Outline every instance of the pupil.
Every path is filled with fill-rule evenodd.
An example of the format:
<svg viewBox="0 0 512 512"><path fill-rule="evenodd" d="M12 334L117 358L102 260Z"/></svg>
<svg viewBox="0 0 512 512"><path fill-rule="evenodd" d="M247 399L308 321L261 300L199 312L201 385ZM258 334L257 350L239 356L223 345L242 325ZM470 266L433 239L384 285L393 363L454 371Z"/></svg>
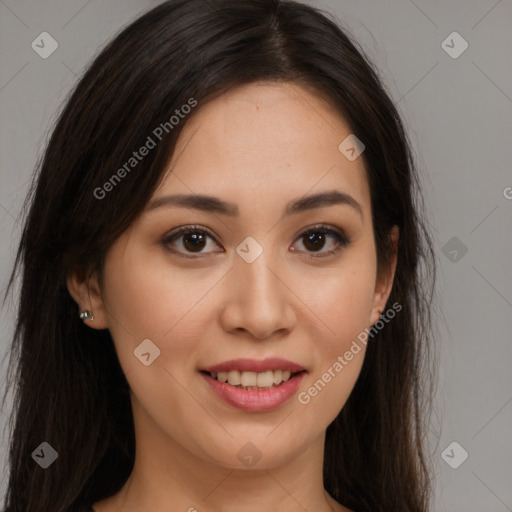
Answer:
<svg viewBox="0 0 512 512"><path fill-rule="evenodd" d="M306 241L305 245L308 249L317 250L322 248L323 244L325 241L325 235L322 233L312 233L308 235L305 235L306 239ZM312 246L313 247L308 247L308 246L311 242Z"/></svg>
<svg viewBox="0 0 512 512"><path fill-rule="evenodd" d="M186 249L191 249L192 251L197 250L201 251L200 250L205 247L204 246L204 235L195 233L197 234L191 234L185 235L183 239L184 241L184 245ZM192 239L192 243L187 243Z"/></svg>

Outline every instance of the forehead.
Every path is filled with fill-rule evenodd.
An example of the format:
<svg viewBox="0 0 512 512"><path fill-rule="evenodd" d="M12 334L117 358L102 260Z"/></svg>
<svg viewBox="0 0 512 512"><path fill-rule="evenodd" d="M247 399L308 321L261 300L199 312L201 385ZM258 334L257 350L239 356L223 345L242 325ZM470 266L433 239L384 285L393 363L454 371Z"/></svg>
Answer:
<svg viewBox="0 0 512 512"><path fill-rule="evenodd" d="M351 129L339 113L317 94L297 84L255 83L233 89L202 106L188 118L178 140L168 172L156 193L206 193L236 201L243 206L244 201L283 202L306 194L335 188L351 194L362 204L370 200L363 158L349 161L339 149L339 144L351 134Z"/></svg>

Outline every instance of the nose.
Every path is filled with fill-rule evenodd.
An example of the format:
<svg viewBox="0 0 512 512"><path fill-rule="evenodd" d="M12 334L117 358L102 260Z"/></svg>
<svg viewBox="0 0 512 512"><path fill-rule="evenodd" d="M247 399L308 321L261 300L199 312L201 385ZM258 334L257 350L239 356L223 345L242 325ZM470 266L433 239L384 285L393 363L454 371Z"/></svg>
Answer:
<svg viewBox="0 0 512 512"><path fill-rule="evenodd" d="M226 284L227 298L221 313L221 320L222 326L226 332L245 331L253 338L261 340L291 332L296 322L296 317L293 305L294 295L290 283L287 283L283 267L279 263L277 258L271 258L268 252L264 250L253 262L249 263L236 254L234 266L228 276L228 280Z"/></svg>

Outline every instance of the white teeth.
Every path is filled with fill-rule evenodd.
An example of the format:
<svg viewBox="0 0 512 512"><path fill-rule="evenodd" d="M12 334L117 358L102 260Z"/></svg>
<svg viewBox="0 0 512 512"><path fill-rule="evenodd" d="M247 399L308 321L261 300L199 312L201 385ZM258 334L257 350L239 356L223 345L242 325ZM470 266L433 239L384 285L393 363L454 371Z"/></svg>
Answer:
<svg viewBox="0 0 512 512"><path fill-rule="evenodd" d="M218 372L217 379L218 380L221 382L227 382L228 380L228 373L226 372Z"/></svg>
<svg viewBox="0 0 512 512"><path fill-rule="evenodd" d="M233 386L241 388L252 389L256 389L260 388L267 389L277 386L284 382L287 382L291 377L291 372L288 370L279 370L260 372L259 373L253 372L232 370L228 372L211 372L211 377L216 378L219 382L228 383Z"/></svg>
<svg viewBox="0 0 512 512"><path fill-rule="evenodd" d="M266 371L268 372L258 373L257 376L257 387L265 388L269 388L272 387L274 378L273 371Z"/></svg>
<svg viewBox="0 0 512 512"><path fill-rule="evenodd" d="M251 372L243 371L241 374L241 385L246 387L251 386L256 386L257 384L257 378L258 374Z"/></svg>
<svg viewBox="0 0 512 512"><path fill-rule="evenodd" d="M242 384L241 383L241 379L240 372L235 370L233 371L228 372L228 380L229 384L234 386Z"/></svg>
<svg viewBox="0 0 512 512"><path fill-rule="evenodd" d="M282 382L282 370L275 370L273 373L273 380L274 384L278 385L279 384Z"/></svg>

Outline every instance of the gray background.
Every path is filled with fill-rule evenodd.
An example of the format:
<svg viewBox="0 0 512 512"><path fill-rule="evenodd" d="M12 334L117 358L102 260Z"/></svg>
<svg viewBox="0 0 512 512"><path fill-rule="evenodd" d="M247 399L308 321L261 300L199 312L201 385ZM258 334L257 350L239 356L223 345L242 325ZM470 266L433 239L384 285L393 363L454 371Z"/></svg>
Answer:
<svg viewBox="0 0 512 512"><path fill-rule="evenodd" d="M512 353L511 332L507 320L512 319L512 241L510 225L512 218L512 188L512 0L386 1L311 0L307 3L333 12L352 33L378 67L406 123L424 181L424 191L439 264L437 328L441 355L437 401L437 426L432 427L433 455L436 466L436 512L512 512ZM0 0L0 116L0 292L4 291L20 233L19 214L33 168L41 152L56 112L88 61L110 37L142 11L159 3L145 0L74 1L54 0L41 2L21 0ZM9 344L15 316L15 297L1 310L0 347L3 357ZM47 60L40 57L30 45L45 30L57 40L59 47ZM464 53L454 59L443 49L442 42L456 30L470 45ZM1 446L1 495L5 494L7 443L5 431ZM459 461L464 448L470 456L455 470L441 457L453 463ZM461 48L460 41L446 40L454 52ZM4 427L8 411L1 411L0 427ZM3 362L0 376L4 382L7 361ZM452 449L444 450L455 440L460 445Z"/></svg>

